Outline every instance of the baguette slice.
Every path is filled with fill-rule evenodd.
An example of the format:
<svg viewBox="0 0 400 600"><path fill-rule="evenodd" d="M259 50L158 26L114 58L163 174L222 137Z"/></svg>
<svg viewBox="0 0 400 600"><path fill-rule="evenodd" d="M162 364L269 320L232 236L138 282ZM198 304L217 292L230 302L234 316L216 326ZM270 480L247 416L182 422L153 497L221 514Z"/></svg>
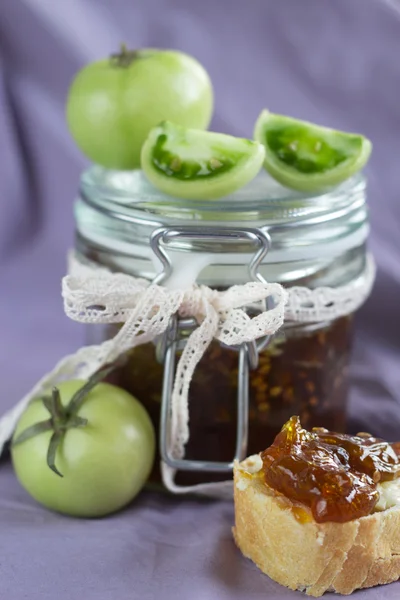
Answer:
<svg viewBox="0 0 400 600"><path fill-rule="evenodd" d="M234 466L234 481L235 525L233 532L236 544L243 554L250 559L273 580L291 589L305 591L309 596L319 597L329 590L347 595L360 588L366 588L395 581L400 577L400 505L345 523L316 523L306 506L294 503L266 485L261 470L262 462L260 456L255 455Z"/></svg>

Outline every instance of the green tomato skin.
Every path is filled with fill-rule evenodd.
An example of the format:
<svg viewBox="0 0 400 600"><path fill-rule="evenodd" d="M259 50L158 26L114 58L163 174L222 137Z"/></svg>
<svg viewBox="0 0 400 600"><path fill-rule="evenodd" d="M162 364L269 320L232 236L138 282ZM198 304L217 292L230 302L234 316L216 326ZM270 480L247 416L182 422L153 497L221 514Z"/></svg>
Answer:
<svg viewBox="0 0 400 600"><path fill-rule="evenodd" d="M140 168L140 151L149 131L162 120L170 120L187 127L206 129L210 123L213 107L213 90L208 74L199 62L190 56L174 51L141 50L135 60L127 67L111 66L109 59L93 63L83 68L76 76L70 88L66 110L67 121L71 133L78 146L92 161L109 169L126 170Z"/></svg>
<svg viewBox="0 0 400 600"><path fill-rule="evenodd" d="M34 499L50 509L78 517L100 517L119 510L133 499L145 484L153 465L155 452L155 435L153 426L145 409L133 396L121 389L106 383L100 383L88 394L78 414L89 421L87 427L68 429L57 451L56 464L64 477L57 476L47 465L46 458L51 432L45 432L11 448L13 466L19 482ZM40 399L35 399L28 406L19 420L14 434L14 438L30 425L49 418L49 414ZM62 403L66 404L74 393L83 385L83 381L73 380L59 384Z"/></svg>

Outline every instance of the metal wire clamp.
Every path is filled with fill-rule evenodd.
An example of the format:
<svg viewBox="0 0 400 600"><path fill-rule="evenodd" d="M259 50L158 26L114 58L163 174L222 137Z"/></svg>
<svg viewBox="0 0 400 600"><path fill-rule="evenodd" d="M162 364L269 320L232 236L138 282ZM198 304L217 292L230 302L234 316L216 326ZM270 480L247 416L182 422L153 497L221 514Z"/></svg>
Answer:
<svg viewBox="0 0 400 600"><path fill-rule="evenodd" d="M194 318L180 318L175 314L171 319L168 328L158 341L156 349L157 361L164 363L159 440L161 459L171 467L177 470L191 471L232 472L234 460L242 460L246 455L248 439L249 383L249 370L257 368L259 352L266 348L271 336L266 336L258 342L244 343L237 347L228 347L238 352L238 379L236 444L234 456L231 462L210 461L175 458L169 451L169 439L171 411L171 402L175 371L176 352L184 347L188 334L198 326ZM258 270L260 265L269 250L271 242L268 232L257 229L235 228L215 228L196 226L178 226L174 227L161 228L153 232L150 242L153 251L162 264L163 270L152 282L158 284L165 284L172 273L173 267L166 248L170 242L182 238L203 243L215 242L223 244L231 242L248 241L257 248L249 263L248 268L250 280L267 283ZM269 309L273 307L273 298L267 298L262 309Z"/></svg>

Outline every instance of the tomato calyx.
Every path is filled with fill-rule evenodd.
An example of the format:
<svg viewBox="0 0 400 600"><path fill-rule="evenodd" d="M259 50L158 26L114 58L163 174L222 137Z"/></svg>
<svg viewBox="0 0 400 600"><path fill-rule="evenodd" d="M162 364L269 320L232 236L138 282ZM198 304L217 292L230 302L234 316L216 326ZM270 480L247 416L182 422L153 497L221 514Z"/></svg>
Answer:
<svg viewBox="0 0 400 600"><path fill-rule="evenodd" d="M137 59L139 55L139 51L135 50L128 50L126 44L122 43L120 49L119 53L112 54L110 57L110 62L113 67L124 68L128 67Z"/></svg>
<svg viewBox="0 0 400 600"><path fill-rule="evenodd" d="M51 395L43 395L40 399L50 415L50 418L36 423L27 428L12 441L12 446L18 445L37 435L49 431L53 432L50 439L46 459L47 465L58 477L63 477L63 475L56 466L55 462L57 450L64 437L65 434L69 429L85 427L88 423L87 419L83 418L77 414L92 389L110 374L115 369L121 366L126 359L126 356L122 356L112 363L108 363L96 371L87 381L71 398L65 406L62 403L59 390L56 386L52 388Z"/></svg>

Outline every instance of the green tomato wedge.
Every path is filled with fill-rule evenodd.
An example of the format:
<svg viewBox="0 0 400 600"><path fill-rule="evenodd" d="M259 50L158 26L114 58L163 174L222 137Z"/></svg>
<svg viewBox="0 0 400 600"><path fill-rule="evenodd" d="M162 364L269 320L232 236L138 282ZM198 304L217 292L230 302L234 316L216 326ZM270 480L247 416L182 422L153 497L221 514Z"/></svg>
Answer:
<svg viewBox="0 0 400 600"><path fill-rule="evenodd" d="M367 162L371 153L372 145L370 141L362 135L342 132L285 116L273 114L263 109L256 123L254 133L254 138L265 146L266 152L264 164L265 169L279 182L286 187L305 192L316 193L326 191L341 183L363 168Z"/></svg>
<svg viewBox="0 0 400 600"><path fill-rule="evenodd" d="M166 194L184 199L205 200L217 199L227 195L242 187L254 178L262 166L265 155L265 149L259 142L218 133L186 128L170 122L164 122L151 130L143 146L141 154L141 166L148 179L153 185Z"/></svg>

